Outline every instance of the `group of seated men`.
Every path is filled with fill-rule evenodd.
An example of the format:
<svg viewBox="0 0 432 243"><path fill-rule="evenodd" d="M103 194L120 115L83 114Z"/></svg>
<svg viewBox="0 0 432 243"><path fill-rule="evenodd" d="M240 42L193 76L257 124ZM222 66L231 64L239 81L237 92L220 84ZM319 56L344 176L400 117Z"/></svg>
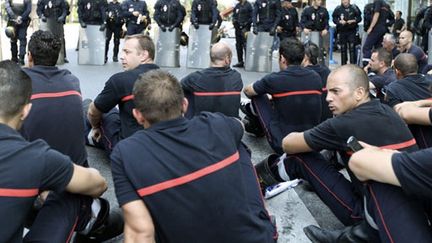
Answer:
<svg viewBox="0 0 432 243"><path fill-rule="evenodd" d="M209 68L192 73L180 80L153 63L155 48L152 38L142 35L126 36L121 61L124 71L113 75L95 100L82 100L79 79L68 71L55 66L62 43L49 32L36 31L29 42L29 67L22 69L11 61L0 62L0 138L5 141L0 144L0 210L3 216L0 242L67 242L74 238L75 242L100 242L124 233L125 242L277 242L277 231L264 206L261 188L294 178L303 178L347 228L331 232L311 225L303 230L313 242L403 242L408 241L429 242L432 236L428 223L431 179L427 158L431 144L430 77L418 73L417 57L408 53L398 54L391 68L392 57L382 49L375 50L369 66L378 73L369 78L366 71L354 65L344 65L332 71L317 64L319 49L316 45L289 38L282 41L279 50L279 72L272 73L244 88L240 73L231 68L232 53L228 45L220 41L211 48L211 63ZM116 196L123 213L111 209L108 201L100 197L107 188L107 183L97 170L89 168L85 144L102 148L109 154ZM260 162L266 165L258 174L258 182L251 160L251 151L242 141L244 129L258 136L265 136L276 155ZM369 90L372 77L384 75L390 67L398 80L382 81L382 99L375 99ZM346 141L351 136L355 136L365 149L353 152ZM241 91L252 100L249 104L240 104ZM338 171L342 168L347 168L349 180ZM330 151L340 155L328 158L323 151ZM241 123L239 110L247 115ZM23 240L23 227L30 229Z"/></svg>

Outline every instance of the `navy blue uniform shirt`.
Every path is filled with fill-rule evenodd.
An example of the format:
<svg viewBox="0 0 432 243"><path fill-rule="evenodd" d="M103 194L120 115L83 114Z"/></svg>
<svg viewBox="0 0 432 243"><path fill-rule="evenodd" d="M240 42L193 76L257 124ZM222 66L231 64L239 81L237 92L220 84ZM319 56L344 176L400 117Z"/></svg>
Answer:
<svg viewBox="0 0 432 243"><path fill-rule="evenodd" d="M188 112L185 116L189 118L200 113L201 111L220 112L228 116L239 117L240 100L243 87L243 83L239 72L229 67L213 67L192 73L181 80L182 87L189 102Z"/></svg>
<svg viewBox="0 0 432 243"><path fill-rule="evenodd" d="M58 192L62 192L71 180L73 172L73 165L68 157L50 148L46 143L41 140L30 142L21 137L19 133L4 124L0 124L0 189L3 193L0 193L0 242L17 243L22 242L23 230L24 223L27 217L39 192L49 190Z"/></svg>
<svg viewBox="0 0 432 243"><path fill-rule="evenodd" d="M107 113L117 105L119 106L121 126L120 133L121 138L125 138L131 135L136 131L142 129L142 126L137 123L132 113L132 109L135 107L133 101L132 92L135 82L141 74L151 70L160 68L154 64L142 64L135 69L115 74L106 82L104 88L94 101L96 108L104 113Z"/></svg>
<svg viewBox="0 0 432 243"><path fill-rule="evenodd" d="M250 243L275 242L276 232L264 207L250 157L241 143L243 132L242 124L236 119L217 114L204 112L200 115L188 120L182 117L157 123L146 129L138 132L132 136L119 142L111 155L113 176L117 196L120 206L135 200L143 200L152 215L156 234L156 242L204 242L211 243L227 242Z"/></svg>
<svg viewBox="0 0 432 243"><path fill-rule="evenodd" d="M272 111L270 126L270 132L277 142L277 144L281 144L283 137L292 132L301 132L311 128L320 123L321 117L321 101L322 85L320 76L315 72L309 69L299 66L290 66L285 70L275 73L268 74L260 80L254 83L253 88L258 95L270 94L273 98L274 109Z"/></svg>
<svg viewBox="0 0 432 243"><path fill-rule="evenodd" d="M32 95L31 100L32 104L32 108L21 129L22 136L30 141L38 139L43 139L53 148L69 156L73 162L79 165L87 166L87 155L84 138L85 134L82 100L79 81L77 77L70 73L70 71L51 66L35 66L31 68L25 68L22 70L32 78Z"/></svg>

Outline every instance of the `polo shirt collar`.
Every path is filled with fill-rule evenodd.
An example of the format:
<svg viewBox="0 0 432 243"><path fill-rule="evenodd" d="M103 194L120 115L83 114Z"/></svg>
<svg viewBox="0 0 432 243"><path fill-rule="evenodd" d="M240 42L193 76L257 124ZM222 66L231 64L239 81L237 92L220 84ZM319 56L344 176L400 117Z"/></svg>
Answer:
<svg viewBox="0 0 432 243"><path fill-rule="evenodd" d="M147 130L152 131L161 130L174 127L182 126L186 124L188 120L182 116L179 117L171 120L170 120L159 122L146 129Z"/></svg>

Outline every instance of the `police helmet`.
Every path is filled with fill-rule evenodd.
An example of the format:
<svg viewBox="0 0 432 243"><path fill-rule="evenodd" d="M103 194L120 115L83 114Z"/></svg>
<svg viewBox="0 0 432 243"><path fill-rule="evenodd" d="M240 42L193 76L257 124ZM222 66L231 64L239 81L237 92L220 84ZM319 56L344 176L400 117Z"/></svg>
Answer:
<svg viewBox="0 0 432 243"><path fill-rule="evenodd" d="M5 33L8 38L15 38L16 34L15 33L15 28L12 26L7 26L5 30Z"/></svg>

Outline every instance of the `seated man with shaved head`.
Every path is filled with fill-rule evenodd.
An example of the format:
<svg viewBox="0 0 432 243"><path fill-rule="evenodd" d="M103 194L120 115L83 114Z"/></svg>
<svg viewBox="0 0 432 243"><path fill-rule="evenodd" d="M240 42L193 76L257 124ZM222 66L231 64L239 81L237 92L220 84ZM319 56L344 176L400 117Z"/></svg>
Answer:
<svg viewBox="0 0 432 243"><path fill-rule="evenodd" d="M239 112L241 91L243 88L243 84L241 76L238 71L231 69L232 52L228 45L224 43L217 43L212 48L210 54L211 62L209 68L192 73L182 79L181 83L186 97L189 102L189 108L185 115L186 117L190 118L198 114L203 111L214 112L220 112L228 116L235 117L239 117Z"/></svg>
<svg viewBox="0 0 432 243"><path fill-rule="evenodd" d="M401 150L414 151L418 149L412 135L402 119L389 107L378 100L369 98L369 81L365 72L359 67L352 65L344 65L332 71L328 78L327 87L328 92L327 99L330 109L335 116L310 129L303 132L292 132L284 138L282 146L287 155L285 159L277 163L268 164L269 174L279 181L294 178L302 178L308 181L318 195L342 223L353 226L344 230L342 234L326 234L317 227L309 226L303 230L313 242L373 242L378 237L384 242L395 235L402 236L403 230L396 229L401 222L382 222L380 215L391 216L397 207L400 218L409 219L415 213L417 202L406 197L399 188L379 183L371 183L363 184L347 169L351 180L347 180L337 169L336 165L325 160L318 152L324 149L338 151L341 156L343 165L346 167L353 150L347 146L347 141L350 136L354 136L360 140L376 146ZM385 228L391 228L390 234L386 234ZM417 227L414 225L404 225L404 227ZM359 223L366 218L368 223Z"/></svg>
<svg viewBox="0 0 432 243"><path fill-rule="evenodd" d="M402 31L399 37L399 49L401 53L409 53L414 55L416 59L418 67L418 71L419 73L423 73L423 71L427 65L428 64L428 60L427 56L421 48L413 43L413 35L411 31L405 30L406 31Z"/></svg>
<svg viewBox="0 0 432 243"><path fill-rule="evenodd" d="M394 107L398 104L407 101L414 101L428 99L432 98L432 94L430 90L431 82L430 76L416 73L418 69L416 59L414 55L407 53L402 53L394 60L394 67L398 80L388 85L385 98L385 102L392 107ZM420 148L425 148L432 147L432 127L412 124L410 124L409 127L415 138Z"/></svg>

